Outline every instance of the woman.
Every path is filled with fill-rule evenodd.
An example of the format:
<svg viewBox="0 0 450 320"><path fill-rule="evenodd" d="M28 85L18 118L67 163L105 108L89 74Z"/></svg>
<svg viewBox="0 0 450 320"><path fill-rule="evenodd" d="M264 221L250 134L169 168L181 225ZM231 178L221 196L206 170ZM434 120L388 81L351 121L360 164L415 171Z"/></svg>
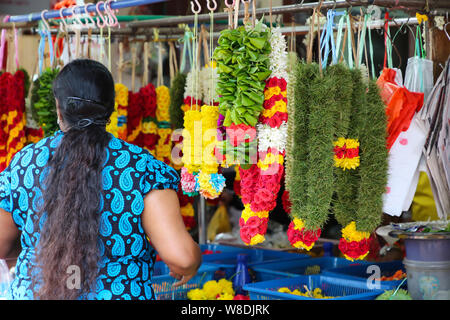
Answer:
<svg viewBox="0 0 450 320"><path fill-rule="evenodd" d="M0 174L0 258L11 256L15 241L20 236L22 248L16 266L16 277L12 285L11 293L13 299L156 299L151 284L151 278L156 251L171 270L171 275L179 280L175 285L184 284L195 275L201 262L201 253L198 246L187 232L183 224L176 192L179 180L176 171L153 157L148 151L120 140L105 131L106 126L114 108L114 81L109 71L100 63L90 60L75 60L64 67L54 81L53 89L57 104L58 122L62 130L36 144L27 146L14 157L7 169Z"/></svg>

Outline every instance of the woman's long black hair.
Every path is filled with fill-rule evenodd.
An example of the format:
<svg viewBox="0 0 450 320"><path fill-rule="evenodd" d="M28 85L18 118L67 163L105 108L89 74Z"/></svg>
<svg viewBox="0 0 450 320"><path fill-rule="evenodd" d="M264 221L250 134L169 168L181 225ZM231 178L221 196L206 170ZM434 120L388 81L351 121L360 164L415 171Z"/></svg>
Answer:
<svg viewBox="0 0 450 320"><path fill-rule="evenodd" d="M99 254L98 245L99 221L101 202L101 193L103 189L102 170L106 147L110 139L105 127L114 109L114 81L111 74L105 66L93 60L80 59L67 64L61 71L53 83L53 90L65 130L59 145L49 159L48 165L49 169L43 188L43 204L40 215L46 215L42 229L36 255L36 264L38 271L33 278L33 288L37 283L35 299L77 299L94 290L98 271ZM77 287L77 279L71 278L78 275L79 270L81 286Z"/></svg>

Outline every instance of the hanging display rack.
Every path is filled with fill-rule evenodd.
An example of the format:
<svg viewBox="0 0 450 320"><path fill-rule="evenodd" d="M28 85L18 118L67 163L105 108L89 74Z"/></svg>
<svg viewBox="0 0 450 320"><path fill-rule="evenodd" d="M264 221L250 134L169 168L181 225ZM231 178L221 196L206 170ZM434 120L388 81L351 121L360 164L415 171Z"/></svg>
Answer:
<svg viewBox="0 0 450 320"><path fill-rule="evenodd" d="M292 14L300 12L308 12L316 9L320 6L320 10L339 9L374 6L392 9L399 9L404 11L433 12L447 12L450 7L450 0L364 0L360 1L344 0L322 1L310 3L302 2L298 4L286 5L269 8L258 8L255 12L257 18L270 15ZM135 21L128 21L122 24L120 28L111 29L111 34L115 36L135 36L144 35L147 39L151 39L156 27L159 31L160 40L176 40L183 34L185 25L194 23L195 19L199 23L209 23L211 18L209 13L204 14L163 18L151 18ZM105 3L101 3L98 8L95 4L88 4L84 6L78 6L61 10L53 10L25 15L10 16L6 23L0 23L0 28L6 28L29 29L33 32L36 25L42 18L46 20L77 15L105 10ZM160 3L166 0L123 0L110 2L110 9L115 10L130 7ZM198 217L201 226L199 232L202 244L206 242L205 231L205 219L206 211L204 201L200 203ZM305 33L310 29L303 26L295 26L293 27L284 27L282 31L286 33ZM417 19L413 18L405 19L392 19L389 23L390 25L417 24ZM228 12L221 12L214 15L216 23L221 20L228 20ZM384 26L384 20L374 20L368 28L378 28ZM99 29L95 27L89 31L83 29L81 33L99 34ZM237 18L244 18L245 14L244 10L240 10L237 14ZM217 28L213 36L217 38L219 29Z"/></svg>

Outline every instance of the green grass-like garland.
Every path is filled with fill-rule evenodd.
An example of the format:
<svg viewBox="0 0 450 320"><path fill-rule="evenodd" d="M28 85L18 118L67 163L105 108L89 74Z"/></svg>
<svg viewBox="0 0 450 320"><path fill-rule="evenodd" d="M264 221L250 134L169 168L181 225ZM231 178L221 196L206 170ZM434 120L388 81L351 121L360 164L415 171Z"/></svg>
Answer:
<svg viewBox="0 0 450 320"><path fill-rule="evenodd" d="M327 220L334 189L333 164L333 158L332 145L334 140L336 104L334 102L335 94L338 88L333 78L325 74L321 76L318 63L308 64L301 62L296 69L297 77L295 92L295 110L293 119L295 126L295 143L293 153L295 165L292 171L289 194L292 204L292 215L304 221L306 230L315 230L322 227Z"/></svg>
<svg viewBox="0 0 450 320"><path fill-rule="evenodd" d="M178 129L183 128L184 122L184 113L181 107L184 101L184 94L187 75L183 73L179 72L173 79L171 84L170 91L170 105L169 109L170 117L170 121L174 129Z"/></svg>

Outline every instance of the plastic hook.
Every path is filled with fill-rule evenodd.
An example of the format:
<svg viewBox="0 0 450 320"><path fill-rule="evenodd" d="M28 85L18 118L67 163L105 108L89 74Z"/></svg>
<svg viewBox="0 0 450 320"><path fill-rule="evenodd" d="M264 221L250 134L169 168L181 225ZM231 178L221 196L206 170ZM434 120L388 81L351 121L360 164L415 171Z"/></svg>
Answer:
<svg viewBox="0 0 450 320"><path fill-rule="evenodd" d="M105 2L103 1L99 1L96 5L96 12L98 17L97 22L97 27L101 29L107 26L107 22L104 17L100 10L100 6L103 2L104 6L104 7L106 11ZM103 22L101 23L100 24L100 19Z"/></svg>
<svg viewBox="0 0 450 320"><path fill-rule="evenodd" d="M46 9L42 11L40 16L41 16L42 21L47 30L50 30L50 27L47 21L44 16L47 11L48 13L48 10Z"/></svg>
<svg viewBox="0 0 450 320"><path fill-rule="evenodd" d="M213 11L215 11L217 8L217 4L216 0L212 0L212 1L214 5L215 6L211 6L211 1L209 0L207 0L207 6L208 10Z"/></svg>
<svg viewBox="0 0 450 320"><path fill-rule="evenodd" d="M233 0L232 4L230 4L229 5L228 0L225 0L225 5L229 8L231 9L232 8L235 6L235 0Z"/></svg>
<svg viewBox="0 0 450 320"><path fill-rule="evenodd" d="M108 18L106 19L110 21L106 24L110 27L116 27L119 23L118 24L118 19L114 11L111 7L111 4L112 0L107 0L104 5L105 13L106 11Z"/></svg>
<svg viewBox="0 0 450 320"><path fill-rule="evenodd" d="M194 0L194 1L191 1L191 9L194 14L197 14L201 12L201 6L198 0ZM195 5L196 3L198 9L196 11L194 7L194 3L195 1Z"/></svg>
<svg viewBox="0 0 450 320"><path fill-rule="evenodd" d="M84 5L85 14L86 14L89 21L90 21L91 25L95 26L96 24L92 17L88 11L87 6L88 8L89 3L88 3Z"/></svg>
<svg viewBox="0 0 450 320"><path fill-rule="evenodd" d="M60 31L63 31L63 26L65 31L66 30L68 29L67 23L62 13L62 11L66 8L62 7L59 11L60 18L62 23L60 23Z"/></svg>

